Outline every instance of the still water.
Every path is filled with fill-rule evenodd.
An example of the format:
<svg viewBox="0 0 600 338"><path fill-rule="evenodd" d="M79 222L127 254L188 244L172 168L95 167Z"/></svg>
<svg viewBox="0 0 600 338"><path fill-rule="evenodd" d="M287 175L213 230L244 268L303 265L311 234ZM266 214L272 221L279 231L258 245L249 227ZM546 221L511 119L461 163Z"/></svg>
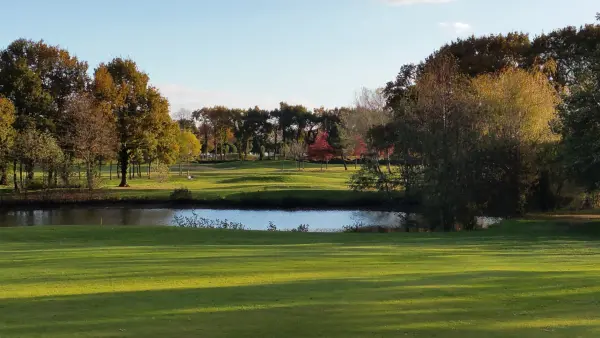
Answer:
<svg viewBox="0 0 600 338"><path fill-rule="evenodd" d="M176 225L175 216L184 217L191 217L194 213L203 218L214 220L219 219L243 224L248 228L254 230L266 230L270 222L274 223L278 229L291 229L303 224L309 225L312 231L328 231L341 229L345 226L357 224L390 226L400 224L400 217L396 212L319 210L315 211L249 210L186 209L117 208L60 208L56 209L6 211L0 211L0 226L28 226L51 225L110 225L114 226L129 225Z"/></svg>
<svg viewBox="0 0 600 338"><path fill-rule="evenodd" d="M340 230L345 226L360 224L364 225L391 226L399 225L402 221L402 216L395 212L332 210L287 211L277 210L243 210L146 208L68 208L31 210L0 211L0 225L5 227L14 226L71 225L108 225L112 226L133 225L158 225L171 226L176 225L175 217L191 217L195 214L200 217L212 220L225 220L242 224L247 228L253 230L266 230L270 222L274 224L281 230L296 228L300 225L309 225L310 231L333 231ZM495 219L481 218L482 226L495 222Z"/></svg>

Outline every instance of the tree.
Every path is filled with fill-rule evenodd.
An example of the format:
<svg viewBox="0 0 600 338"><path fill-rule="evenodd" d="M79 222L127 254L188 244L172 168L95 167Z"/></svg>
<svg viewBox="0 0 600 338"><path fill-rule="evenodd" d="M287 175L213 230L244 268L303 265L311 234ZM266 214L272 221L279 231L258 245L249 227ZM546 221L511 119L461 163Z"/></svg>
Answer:
<svg viewBox="0 0 600 338"><path fill-rule="evenodd" d="M560 88L568 86L576 85L591 72L590 66L593 65L600 38L600 25L587 24L579 28L571 26L555 30L547 34L542 34L533 41L532 52L532 58L536 58L536 63L544 65L549 64L551 80Z"/></svg>
<svg viewBox="0 0 600 338"><path fill-rule="evenodd" d="M321 161L321 170L323 170L323 161L327 164L334 154L334 150L328 142L328 135L325 131L318 134L316 141L308 147L308 155L310 159Z"/></svg>
<svg viewBox="0 0 600 338"><path fill-rule="evenodd" d="M297 162L297 167L299 171L301 168L301 161L303 160L306 153L306 145L303 140L293 140L289 146L289 152L293 159Z"/></svg>
<svg viewBox="0 0 600 338"><path fill-rule="evenodd" d="M570 175L590 192L600 188L600 140L598 136L600 132L600 87L600 50L596 50L596 57L581 82L569 87L569 91L564 94L563 101L559 109L559 124L558 129L563 137L563 141L565 164Z"/></svg>
<svg viewBox="0 0 600 338"><path fill-rule="evenodd" d="M0 96L0 185L8 185L8 169L10 158L10 152L12 148L15 136L15 131L13 127L13 124L15 120L15 110L11 101L5 98Z"/></svg>
<svg viewBox="0 0 600 338"><path fill-rule="evenodd" d="M65 123L63 114L65 103L70 96L78 92L85 90L89 82L89 77L87 73L88 66L86 62L79 61L76 57L70 55L68 51L57 46L52 46L40 41L20 39L14 41L4 50L0 51L0 93L12 101L16 109L16 119L14 126L18 132L28 128L35 128L42 131L50 132L57 140L65 155L66 163L62 166L63 180L68 183L70 163L73 157L73 145L66 142L73 131L65 128L71 123ZM32 179L34 174L33 167L27 165L28 176ZM49 177L54 173L50 172Z"/></svg>
<svg viewBox="0 0 600 338"><path fill-rule="evenodd" d="M375 140L370 137L375 134L369 133L372 128L385 125L391 121L393 114L387 103L387 93L386 89L371 90L365 88L356 96L355 105L354 121L347 121L354 125L354 129L359 130L363 139L368 141L368 144L373 147L376 146ZM384 158L386 159L388 172L391 173L390 154L390 147L383 147Z"/></svg>
<svg viewBox="0 0 600 338"><path fill-rule="evenodd" d="M105 101L109 103L116 121L117 129L119 161L121 173L121 180L120 187L128 187L127 176L131 156L139 149L147 149L152 147L150 143L156 143L159 147L161 142L156 142L156 135L163 134L163 138L170 136L164 132L172 122L168 113L168 101L154 88L148 85L149 79L148 75L138 69L134 61L127 59L117 58L106 64L102 64L95 70L94 92L98 101ZM163 155L165 151L176 150L171 147L162 147ZM169 128L168 130L175 132L179 129Z"/></svg>
<svg viewBox="0 0 600 338"><path fill-rule="evenodd" d="M79 61L76 57L70 55L68 51L56 46L48 45L42 41L19 39L13 42L4 50L0 51L0 93L12 101L17 111L16 128L21 130L27 127L34 127L54 133L60 137L65 136L65 131L61 130L60 115L68 98L73 94L84 90L89 82L87 72L88 66L86 62Z"/></svg>
<svg viewBox="0 0 600 338"><path fill-rule="evenodd" d="M457 61L458 71L462 74L472 77L490 73L494 73L507 68L521 67L528 68L531 64L531 51L532 45L527 33L513 32L505 35L472 36L465 39L460 38L453 42L445 45L438 50L425 61L426 64L433 62L437 59L448 57Z"/></svg>
<svg viewBox="0 0 600 338"><path fill-rule="evenodd" d="M559 102L558 95L545 75L538 71L529 71L518 69L508 69L496 75L490 74L481 76L473 80L474 87L478 99L481 104L479 117L485 122L485 134L480 145L482 153L488 160L484 167L479 167L479 172L485 172L488 177L497 177L499 181L486 180L496 185L485 195L490 204L495 204L506 214L524 213L531 192L538 179L544 164L539 162L541 152L547 144L558 142L559 138L550 128L550 124L557 118L556 109Z"/></svg>
<svg viewBox="0 0 600 338"><path fill-rule="evenodd" d="M200 136L200 131L193 116L192 112L186 109L180 109L175 115L175 119L179 125L180 130L186 130L190 131L196 135L196 136Z"/></svg>
<svg viewBox="0 0 600 338"><path fill-rule="evenodd" d="M68 121L72 121L73 125L69 127L74 131L71 135L71 142L73 143L76 156L84 161L86 171L87 185L89 189L94 189L95 167L95 162L100 158L112 158L116 151L117 145L116 140L117 140L115 120L109 105L107 102L97 102L90 93L81 93L70 98L66 104L65 114Z"/></svg>
<svg viewBox="0 0 600 338"><path fill-rule="evenodd" d="M182 130L179 135L179 157L180 163L185 161L188 165L188 177L189 175L189 164L194 158L200 154L201 147L200 142L196 136L192 132L188 131ZM181 164L180 165L180 176L182 175Z"/></svg>
<svg viewBox="0 0 600 338"><path fill-rule="evenodd" d="M226 107L222 106L216 106L210 108L206 107L196 111L193 113L194 119L201 121L201 129L204 128L204 141L207 142L209 137L209 133L212 133L213 143L215 155L215 161L217 158L217 154L221 153L221 159L223 159L224 143L227 142L230 131L233 126L233 117L234 112Z"/></svg>
<svg viewBox="0 0 600 338"><path fill-rule="evenodd" d="M24 164L32 167L38 164L42 169L47 170L60 164L63 160L63 154L55 138L47 132L41 132L32 128L27 128L17 135L13 150L14 166L13 166L15 190L18 191L22 188L27 188L31 182L31 177L27 175L25 180L23 180L22 169ZM19 163L19 168L20 176L17 181L17 163Z"/></svg>

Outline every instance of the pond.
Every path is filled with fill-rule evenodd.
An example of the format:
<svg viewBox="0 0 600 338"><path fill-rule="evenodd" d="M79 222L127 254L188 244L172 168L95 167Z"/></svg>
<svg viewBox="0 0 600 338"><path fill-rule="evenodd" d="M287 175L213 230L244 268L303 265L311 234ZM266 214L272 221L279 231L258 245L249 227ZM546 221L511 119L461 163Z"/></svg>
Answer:
<svg viewBox="0 0 600 338"><path fill-rule="evenodd" d="M157 225L172 226L177 225L176 217L199 217L214 220L226 220L230 222L241 223L247 228L253 230L266 230L271 222L281 230L295 229L300 225L308 225L311 231L338 231L347 226L359 224L367 226L395 226L402 223L402 216L396 212L332 210L309 210L299 211L265 210L202 209L141 208L94 208L73 207L69 208L18 210L0 211L0 226L8 227L13 226L70 225L105 225L116 226L129 225L133 226L144 225ZM496 219L486 218L481 218L480 223L484 226L494 223Z"/></svg>

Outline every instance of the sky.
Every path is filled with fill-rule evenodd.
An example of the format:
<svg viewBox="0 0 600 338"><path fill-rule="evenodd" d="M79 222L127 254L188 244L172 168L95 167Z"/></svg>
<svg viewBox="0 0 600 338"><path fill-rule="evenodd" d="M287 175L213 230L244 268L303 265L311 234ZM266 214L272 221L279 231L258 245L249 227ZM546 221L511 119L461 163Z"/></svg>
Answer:
<svg viewBox="0 0 600 338"><path fill-rule="evenodd" d="M403 64L420 61L442 45L461 36L504 33L515 31L528 32L535 35L569 25L579 26L594 21L595 13L600 11L600 2L596 0L266 0L105 0L101 1L67 0L0 0L4 14L0 20L0 49L18 38L43 40L52 45L59 45L89 63L91 73L98 64L119 56L131 58L150 76L151 83L170 99L172 113L182 109L194 110L205 106L222 105L239 108L259 106L270 110L283 101L293 104L302 104L310 108L352 105L356 92L362 87L377 88L392 80Z"/></svg>

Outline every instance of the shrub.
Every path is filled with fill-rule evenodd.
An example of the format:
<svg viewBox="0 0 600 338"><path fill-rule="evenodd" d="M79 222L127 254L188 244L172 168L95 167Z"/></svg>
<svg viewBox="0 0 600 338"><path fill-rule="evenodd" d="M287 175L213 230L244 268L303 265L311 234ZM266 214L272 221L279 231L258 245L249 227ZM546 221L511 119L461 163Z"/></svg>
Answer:
<svg viewBox="0 0 600 338"><path fill-rule="evenodd" d="M246 228L243 224L235 222L231 222L227 220L222 220L216 219L214 220L201 217L193 211L191 216L175 216L174 219L175 224L180 227L202 229L216 229L239 230L246 230Z"/></svg>
<svg viewBox="0 0 600 338"><path fill-rule="evenodd" d="M275 224L271 221L270 221L268 226L267 231L272 232L278 231L278 230Z"/></svg>
<svg viewBox="0 0 600 338"><path fill-rule="evenodd" d="M170 169L167 164L159 163L152 167L152 171L154 175L156 180L160 183L168 182Z"/></svg>
<svg viewBox="0 0 600 338"><path fill-rule="evenodd" d="M297 228L292 230L292 232L301 232L305 233L309 232L309 225L303 224L302 224L297 227Z"/></svg>
<svg viewBox="0 0 600 338"><path fill-rule="evenodd" d="M170 198L171 200L180 201L188 201L193 199L192 193L189 189L185 188L178 188L180 189L176 189L170 194Z"/></svg>

